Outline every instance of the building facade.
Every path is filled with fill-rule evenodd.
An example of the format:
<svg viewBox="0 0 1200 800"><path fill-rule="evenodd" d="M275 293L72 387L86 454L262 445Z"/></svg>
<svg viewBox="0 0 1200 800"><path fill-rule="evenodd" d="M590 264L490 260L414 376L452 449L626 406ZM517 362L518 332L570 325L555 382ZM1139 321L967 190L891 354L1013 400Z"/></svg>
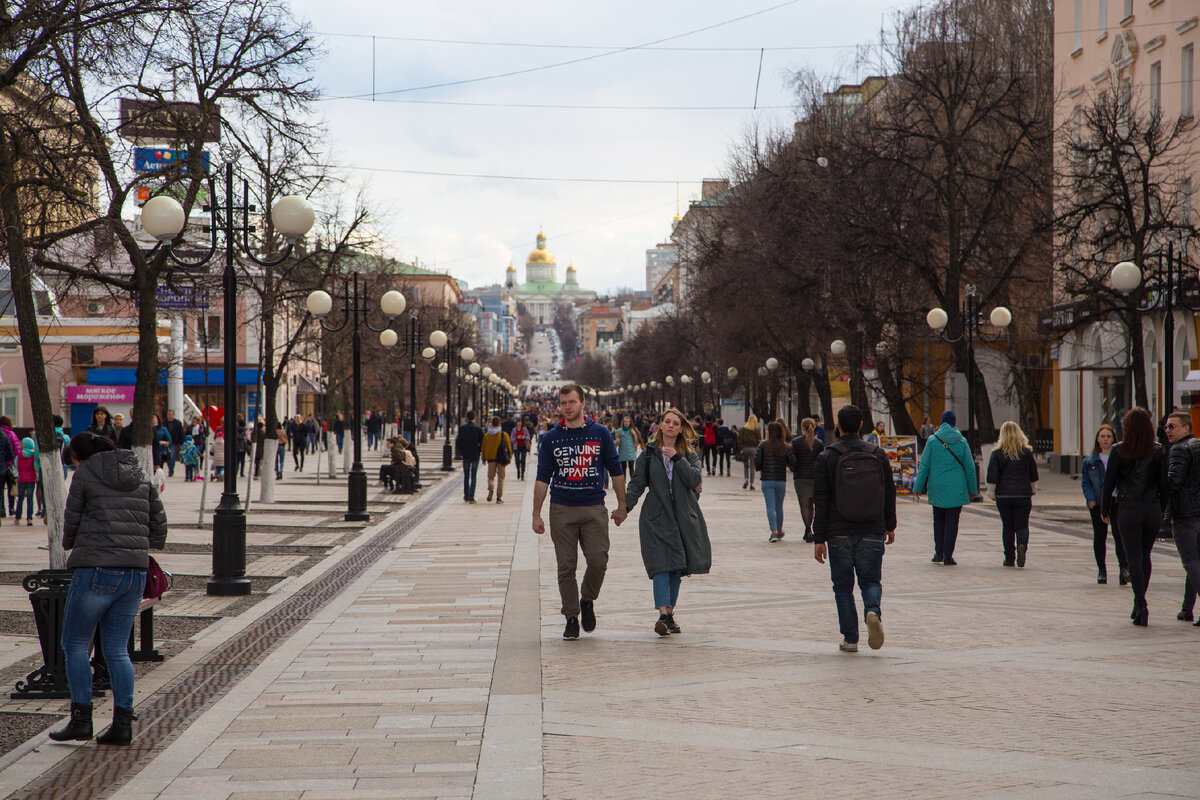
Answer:
<svg viewBox="0 0 1200 800"><path fill-rule="evenodd" d="M536 240L537 246L527 257L525 283L516 284L516 269L510 264L506 271L505 286L510 289L515 302L522 304L539 326L552 325L556 309L561 305L571 305L595 301L597 292L581 288L578 282L577 271L573 265L567 266L565 281L560 283L557 279L557 264L555 255L546 248L546 237L540 230Z"/></svg>

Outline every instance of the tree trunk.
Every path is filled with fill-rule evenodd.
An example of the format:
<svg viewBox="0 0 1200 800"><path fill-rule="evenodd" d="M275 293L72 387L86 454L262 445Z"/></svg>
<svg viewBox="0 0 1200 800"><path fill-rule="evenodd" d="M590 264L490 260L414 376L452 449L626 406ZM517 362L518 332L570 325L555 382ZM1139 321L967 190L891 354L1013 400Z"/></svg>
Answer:
<svg viewBox="0 0 1200 800"><path fill-rule="evenodd" d="M1135 401L1135 405L1149 409L1149 400L1144 348L1143 343L1143 333L1141 315L1136 312L1122 312L1128 334L1128 340L1130 344L1130 364L1133 375Z"/></svg>
<svg viewBox="0 0 1200 800"><path fill-rule="evenodd" d="M132 419L126 423L132 426L132 446L148 477L152 476L154 471L152 450L153 442L152 417L156 411L156 398L158 387L159 346L157 338L157 278L148 268L135 266L138 306L138 348L134 402L131 414ZM226 381L232 376L225 376Z"/></svg>
<svg viewBox="0 0 1200 800"><path fill-rule="evenodd" d="M15 186L15 155L8 141L0 136L0 190L0 221L10 273L10 280L26 377L27 390L43 467L47 533L50 555L49 568L59 569L65 567L66 559L61 543L66 496L66 491L61 472L60 443L55 431L44 356L38 326L36 303L32 286L33 272L25 239L24 217L18 192Z"/></svg>
<svg viewBox="0 0 1200 800"><path fill-rule="evenodd" d="M910 416L902 387L897 378L897 374L893 371L891 361L886 358L879 358L876 362L877 373L879 377L881 388L887 402L893 426L896 433L900 435L916 435L918 431Z"/></svg>
<svg viewBox="0 0 1200 800"><path fill-rule="evenodd" d="M832 392L827 372L823 370L819 373L815 373L813 379L817 392L821 408L821 415L826 431L832 432L835 424L835 417L832 406Z"/></svg>
<svg viewBox="0 0 1200 800"><path fill-rule="evenodd" d="M264 438L263 454L259 502L274 502L275 474L275 467L278 449L280 445L273 431Z"/></svg>

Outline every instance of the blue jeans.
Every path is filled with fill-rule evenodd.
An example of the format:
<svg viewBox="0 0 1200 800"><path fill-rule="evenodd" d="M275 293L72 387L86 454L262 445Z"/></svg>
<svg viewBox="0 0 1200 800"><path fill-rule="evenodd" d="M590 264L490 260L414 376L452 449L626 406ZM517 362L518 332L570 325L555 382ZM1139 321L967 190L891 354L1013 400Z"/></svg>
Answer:
<svg viewBox="0 0 1200 800"><path fill-rule="evenodd" d="M339 454L343 452L344 436L345 436L344 432L335 433L337 445L337 449Z"/></svg>
<svg viewBox="0 0 1200 800"><path fill-rule="evenodd" d="M169 476L173 477L176 463L179 458L179 452L180 446L172 442L167 449L167 456L168 472Z"/></svg>
<svg viewBox="0 0 1200 800"><path fill-rule="evenodd" d="M284 469L286 448L284 445L280 444L276 450L275 461L275 470L278 475L282 475Z"/></svg>
<svg viewBox="0 0 1200 800"><path fill-rule="evenodd" d="M133 708L134 670L128 653L128 642L145 586L146 570L115 568L76 568L73 573L65 606L62 639L69 688L72 702L87 705L92 703L92 674L89 654L93 633L99 628L100 644L109 671L115 704L123 708Z"/></svg>
<svg viewBox="0 0 1200 800"><path fill-rule="evenodd" d="M783 503L786 490L786 481L779 481L760 480L761 488L765 499L770 530L775 531L782 530L783 518Z"/></svg>
<svg viewBox="0 0 1200 800"><path fill-rule="evenodd" d="M672 609L676 606L681 582L681 571L672 571L655 574L652 578L654 601L655 608L667 607Z"/></svg>
<svg viewBox="0 0 1200 800"><path fill-rule="evenodd" d="M31 520L34 512L34 495L37 484L33 482L19 482L17 486L17 494L14 518L19 521L24 504L28 521Z"/></svg>
<svg viewBox="0 0 1200 800"><path fill-rule="evenodd" d="M935 548L935 555L940 555L946 558L952 557L957 538L961 511L961 507L943 508L934 506L933 511L933 517Z"/></svg>
<svg viewBox="0 0 1200 800"><path fill-rule="evenodd" d="M464 500L474 500L477 480L477 469L479 465L479 458L471 460L463 460L464 492Z"/></svg>
<svg viewBox="0 0 1200 800"><path fill-rule="evenodd" d="M829 564L841 632L846 642L857 643L859 638L857 611L853 593L856 575L864 607L864 614L873 611L879 614L882 594L881 579L882 559L885 547L883 534L857 534L845 536L833 536L827 540Z"/></svg>

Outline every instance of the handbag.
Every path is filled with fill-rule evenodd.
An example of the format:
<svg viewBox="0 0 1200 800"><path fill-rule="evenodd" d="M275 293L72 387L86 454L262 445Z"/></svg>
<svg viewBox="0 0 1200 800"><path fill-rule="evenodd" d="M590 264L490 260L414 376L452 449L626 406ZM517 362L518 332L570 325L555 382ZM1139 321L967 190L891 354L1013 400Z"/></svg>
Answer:
<svg viewBox="0 0 1200 800"><path fill-rule="evenodd" d="M172 579L171 574L162 569L153 556L148 556L148 563L146 571L146 580L143 595L144 599L159 599L171 587Z"/></svg>
<svg viewBox="0 0 1200 800"><path fill-rule="evenodd" d="M954 459L958 463L962 470L964 475L964 479L968 479L969 474L964 463L950 447L935 433L933 436ZM973 490L968 483L967 486L969 496L972 496L976 493L977 489Z"/></svg>

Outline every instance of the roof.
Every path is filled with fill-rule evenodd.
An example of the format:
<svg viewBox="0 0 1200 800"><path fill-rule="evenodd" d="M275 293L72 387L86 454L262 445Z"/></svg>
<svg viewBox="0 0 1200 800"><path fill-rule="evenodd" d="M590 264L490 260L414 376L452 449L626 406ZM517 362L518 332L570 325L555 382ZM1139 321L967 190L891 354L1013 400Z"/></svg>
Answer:
<svg viewBox="0 0 1200 800"><path fill-rule="evenodd" d="M562 293L564 284L557 282L525 282L516 287L516 292L535 294L551 294Z"/></svg>

